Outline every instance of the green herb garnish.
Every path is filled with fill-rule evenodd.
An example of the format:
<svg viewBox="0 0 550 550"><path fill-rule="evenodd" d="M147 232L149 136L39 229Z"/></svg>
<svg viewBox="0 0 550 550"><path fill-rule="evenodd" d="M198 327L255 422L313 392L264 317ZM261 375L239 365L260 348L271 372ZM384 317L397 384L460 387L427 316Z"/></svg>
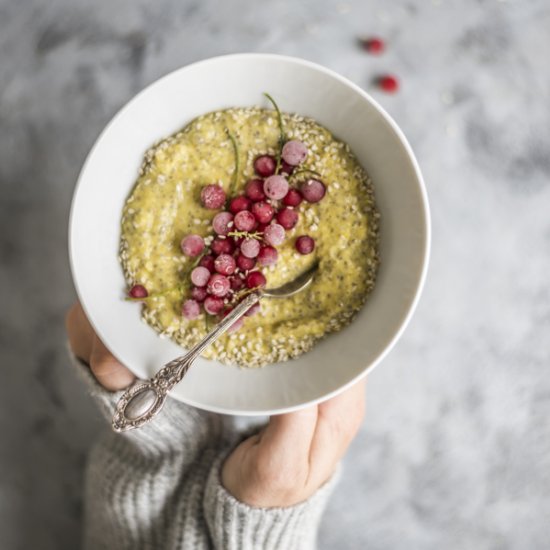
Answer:
<svg viewBox="0 0 550 550"><path fill-rule="evenodd" d="M277 161L276 165L275 174L278 174L281 166L282 149L286 141L286 136L285 134L283 121L281 112L277 104L270 94L263 92L266 97L272 104L277 113L279 129L280 134L279 137L279 149L277 153Z"/></svg>
<svg viewBox="0 0 550 550"><path fill-rule="evenodd" d="M322 177L321 174L316 171L310 169L304 168L301 169L292 173L288 178L289 180L294 179L298 176L305 174L311 174L316 176L320 178Z"/></svg>
<svg viewBox="0 0 550 550"><path fill-rule="evenodd" d="M239 170L240 169L239 148L238 143L234 135L226 128L226 132L232 144L234 152L235 160L235 169L234 171L229 195L231 196L235 195L237 186Z"/></svg>

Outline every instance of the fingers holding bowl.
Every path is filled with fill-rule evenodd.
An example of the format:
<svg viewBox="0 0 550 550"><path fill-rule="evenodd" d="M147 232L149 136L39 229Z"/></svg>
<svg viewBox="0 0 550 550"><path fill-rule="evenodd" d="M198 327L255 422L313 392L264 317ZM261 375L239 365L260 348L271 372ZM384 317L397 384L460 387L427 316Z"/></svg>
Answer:
<svg viewBox="0 0 550 550"><path fill-rule="evenodd" d="M133 373L116 359L96 335L80 304L76 302L68 311L65 318L66 329L71 349L77 357L89 365L92 372L100 384L109 391L116 391L128 387L135 379Z"/></svg>

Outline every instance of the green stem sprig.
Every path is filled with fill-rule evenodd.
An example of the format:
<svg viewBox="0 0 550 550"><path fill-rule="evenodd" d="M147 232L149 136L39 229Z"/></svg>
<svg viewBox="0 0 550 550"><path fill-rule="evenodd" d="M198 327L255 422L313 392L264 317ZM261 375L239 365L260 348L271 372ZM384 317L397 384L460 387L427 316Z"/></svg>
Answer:
<svg viewBox="0 0 550 550"><path fill-rule="evenodd" d="M320 178L322 177L320 173L314 170L309 169L305 168L302 168L292 173L289 177L289 181L295 181L296 177L301 175L308 174L314 175Z"/></svg>
<svg viewBox="0 0 550 550"><path fill-rule="evenodd" d="M282 149L286 141L286 136L281 112L277 104L270 94L264 92L265 97L271 102L277 114L279 129L279 148L277 154L277 161L276 165L275 174L278 174L281 166Z"/></svg>
<svg viewBox="0 0 550 550"><path fill-rule="evenodd" d="M229 196L235 195L237 187L239 171L240 171L240 156L238 143L236 138L226 127L226 132L232 144L234 153L235 161L235 169L233 175Z"/></svg>

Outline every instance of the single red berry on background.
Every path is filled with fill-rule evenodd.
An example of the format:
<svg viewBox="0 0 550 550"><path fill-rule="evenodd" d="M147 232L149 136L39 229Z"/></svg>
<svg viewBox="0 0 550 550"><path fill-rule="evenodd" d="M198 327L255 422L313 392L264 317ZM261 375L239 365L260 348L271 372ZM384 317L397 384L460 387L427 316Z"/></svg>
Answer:
<svg viewBox="0 0 550 550"><path fill-rule="evenodd" d="M384 91L388 93L394 93L398 91L399 87L399 82L395 76L391 75L384 75L377 78L376 83L379 88Z"/></svg>
<svg viewBox="0 0 550 550"><path fill-rule="evenodd" d="M198 287L204 287L208 283L211 273L206 267L200 266L196 266L192 271L190 277L193 284Z"/></svg>
<svg viewBox="0 0 550 550"><path fill-rule="evenodd" d="M267 243L273 246L277 246L283 243L285 239L285 231L283 226L277 223L274 223L267 226L264 231L264 238Z"/></svg>
<svg viewBox="0 0 550 550"><path fill-rule="evenodd" d="M258 256L260 249L260 244L258 240L251 238L245 238L240 247L241 254L248 258L255 258Z"/></svg>
<svg viewBox="0 0 550 550"><path fill-rule="evenodd" d="M133 298L145 298L148 296L148 292L144 286L142 285L137 284L137 285L132 286L130 290L129 291L129 296Z"/></svg>
<svg viewBox="0 0 550 550"><path fill-rule="evenodd" d="M230 211L234 214L236 214L241 211L245 210L249 210L251 205L251 201L247 196L241 195L231 199L229 207Z"/></svg>
<svg viewBox="0 0 550 550"><path fill-rule="evenodd" d="M294 210L290 208L282 208L277 214L277 222L285 229L289 230L296 226L299 217L298 213Z"/></svg>
<svg viewBox="0 0 550 550"><path fill-rule="evenodd" d="M201 191L201 202L205 208L212 209L217 209L222 208L224 204L226 199L226 195L224 189L220 185L216 184L209 184L204 187Z"/></svg>
<svg viewBox="0 0 550 550"><path fill-rule="evenodd" d="M372 54L377 55L381 54L385 49L385 44L383 40L377 37L370 37L372 38L361 39L361 43L364 49L368 52Z"/></svg>
<svg viewBox="0 0 550 550"><path fill-rule="evenodd" d="M193 287L191 291L191 297L198 302L203 302L207 296L207 292L205 287Z"/></svg>
<svg viewBox="0 0 550 550"><path fill-rule="evenodd" d="M217 315L223 310L224 306L224 300L220 297L209 295L211 296L207 296L204 302L204 307L206 312L211 315Z"/></svg>
<svg viewBox="0 0 550 550"><path fill-rule="evenodd" d="M290 188L287 194L283 199L283 204L287 206L292 206L294 207L299 205L302 201L302 196L299 190L294 188Z"/></svg>
<svg viewBox="0 0 550 550"><path fill-rule="evenodd" d="M204 251L205 245L203 238L201 236L194 234L189 235L182 239L181 244L181 248L184 254L189 257L197 257Z"/></svg>
<svg viewBox="0 0 550 550"><path fill-rule="evenodd" d="M211 245L212 250L216 255L223 254L232 254L235 249L235 245L231 238L227 238L223 239L219 238L215 238Z"/></svg>
<svg viewBox="0 0 550 550"><path fill-rule="evenodd" d="M263 180L255 178L257 179L252 179L247 182L245 189L245 193L248 198L255 202L257 201L261 201L265 199L265 194L263 190Z"/></svg>
<svg viewBox="0 0 550 550"><path fill-rule="evenodd" d="M250 307L244 315L248 317L252 316L260 312L260 302L257 302L257 303Z"/></svg>
<svg viewBox="0 0 550 550"><path fill-rule="evenodd" d="M263 155L256 158L254 162L254 169L257 174L263 177L269 177L275 173L276 165L276 161L274 157L270 155Z"/></svg>
<svg viewBox="0 0 550 550"><path fill-rule="evenodd" d="M263 189L265 194L270 198L276 200L282 199L288 192L289 186L287 179L283 176L279 175L272 175L265 180Z"/></svg>
<svg viewBox="0 0 550 550"><path fill-rule="evenodd" d="M273 265L277 262L278 256L278 252L274 247L270 246L264 246L260 248L258 256L258 261L260 265L264 266L268 266Z"/></svg>
<svg viewBox="0 0 550 550"><path fill-rule="evenodd" d="M247 275L246 280L246 284L248 288L253 288L264 287L266 284L266 278L261 272L257 271L252 271Z"/></svg>
<svg viewBox="0 0 550 550"><path fill-rule="evenodd" d="M230 288L230 284L229 280L226 276L216 273L211 275L208 281L207 287L207 291L211 294L218 297L222 297L226 296Z"/></svg>
<svg viewBox="0 0 550 550"><path fill-rule="evenodd" d="M212 222L212 226L214 230L217 234L226 236L230 230L231 223L234 217L232 213L223 211L215 215Z"/></svg>
<svg viewBox="0 0 550 550"><path fill-rule="evenodd" d="M283 158L281 161L281 172L286 174L289 176L291 175L296 167L287 163Z"/></svg>
<svg viewBox="0 0 550 550"><path fill-rule="evenodd" d="M254 267L256 263L256 258L250 258L240 253L237 257L236 262L238 268L243 271L248 271L254 268Z"/></svg>
<svg viewBox="0 0 550 550"><path fill-rule="evenodd" d="M245 286L245 281L239 277L237 276L234 276L230 277L230 285L232 290L236 292L244 288Z"/></svg>
<svg viewBox="0 0 550 550"><path fill-rule="evenodd" d="M215 266L214 265L215 260L214 256L210 255L206 255L201 258L201 259L199 263L199 266L206 267L212 274L215 270Z"/></svg>
<svg viewBox="0 0 550 550"><path fill-rule="evenodd" d="M251 212L255 217L258 222L265 224L269 223L273 218L275 211L272 205L268 203L263 201L259 201L254 203L251 208Z"/></svg>
<svg viewBox="0 0 550 550"><path fill-rule="evenodd" d="M308 179L301 185L300 190L303 197L307 202L311 203L315 203L320 201L324 196L326 192L326 188L324 184L320 181L315 179Z"/></svg>
<svg viewBox="0 0 550 550"><path fill-rule="evenodd" d="M183 303L182 310L182 314L185 318L189 320L193 320L197 318L200 314L200 304L196 300L192 299L188 299Z"/></svg>
<svg viewBox="0 0 550 550"><path fill-rule="evenodd" d="M234 273L236 268L236 262L232 255L226 254L220 254L215 261L215 270L219 273L223 275L230 275Z"/></svg>
<svg viewBox="0 0 550 550"><path fill-rule="evenodd" d="M314 239L306 235L302 235L297 238L295 243L295 247L298 252L303 255L309 254L313 251L315 247L315 243Z"/></svg>
<svg viewBox="0 0 550 550"><path fill-rule="evenodd" d="M255 228L257 224L256 219L250 211L246 210L242 210L235 215L234 222L236 229L240 231L251 231Z"/></svg>

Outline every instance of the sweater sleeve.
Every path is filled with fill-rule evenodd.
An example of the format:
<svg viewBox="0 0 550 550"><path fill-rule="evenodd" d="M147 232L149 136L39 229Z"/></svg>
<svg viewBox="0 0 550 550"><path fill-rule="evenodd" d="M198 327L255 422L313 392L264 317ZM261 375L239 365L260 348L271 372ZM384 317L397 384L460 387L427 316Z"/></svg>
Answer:
<svg viewBox="0 0 550 550"><path fill-rule="evenodd" d="M340 469L308 500L294 506L283 508L260 508L249 506L235 499L221 484L221 467L225 457L221 456L215 460L207 480L204 503L204 513L216 550L254 550L260 548L264 550L313 550L316 546L316 537L321 517L340 474Z"/></svg>
<svg viewBox="0 0 550 550"><path fill-rule="evenodd" d="M205 412L185 405L173 399L168 399L162 412L153 422L139 429L117 434L108 430L92 448L86 469L84 499L84 548L88 550L105 549L129 550L142 549L184 550L209 549L224 550L281 549L309 549L314 547L319 520L335 481L334 477L309 500L293 507L268 509L252 508L238 501L225 490L220 481L220 470L224 460L240 439L228 417ZM109 422L121 392L108 392L99 385L87 366L73 356L71 361Z"/></svg>

